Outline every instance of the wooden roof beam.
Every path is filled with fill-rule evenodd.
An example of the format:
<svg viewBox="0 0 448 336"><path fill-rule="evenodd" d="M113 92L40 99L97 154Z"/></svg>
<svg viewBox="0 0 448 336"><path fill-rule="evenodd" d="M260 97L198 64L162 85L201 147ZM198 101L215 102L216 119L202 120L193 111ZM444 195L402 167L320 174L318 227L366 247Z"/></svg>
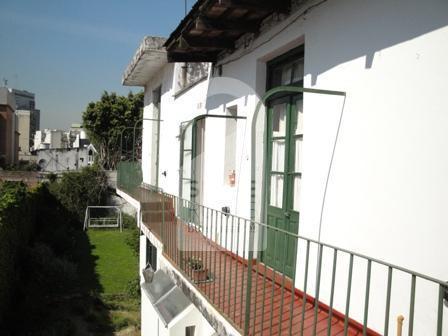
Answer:
<svg viewBox="0 0 448 336"><path fill-rule="evenodd" d="M259 21L239 21L235 20L215 19L211 19L204 16L196 18L196 29L201 30L211 30L225 32L250 33L255 33L258 31Z"/></svg>
<svg viewBox="0 0 448 336"><path fill-rule="evenodd" d="M260 0L256 1L246 0L217 0L216 6L220 6L235 9L242 9L255 12L260 11L271 12L288 13L290 5L290 0L278 0L274 1L270 0Z"/></svg>
<svg viewBox="0 0 448 336"><path fill-rule="evenodd" d="M217 58L215 53L209 53L183 52L178 52L172 51L167 53L168 62L172 63L175 62L190 62L194 63L205 62L211 62L211 63L215 62Z"/></svg>
<svg viewBox="0 0 448 336"><path fill-rule="evenodd" d="M182 49L190 49L190 48L207 50L208 49L214 49L212 50L221 49L234 49L234 41L217 37L209 38L211 37L185 37L181 36L178 40L177 45Z"/></svg>

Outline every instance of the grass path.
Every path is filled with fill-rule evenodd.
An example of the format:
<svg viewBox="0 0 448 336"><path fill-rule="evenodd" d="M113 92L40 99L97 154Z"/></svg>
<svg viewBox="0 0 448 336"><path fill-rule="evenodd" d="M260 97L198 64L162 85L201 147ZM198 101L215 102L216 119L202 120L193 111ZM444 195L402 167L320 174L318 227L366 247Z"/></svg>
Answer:
<svg viewBox="0 0 448 336"><path fill-rule="evenodd" d="M95 270L97 274L100 285L100 291L104 294L122 294L126 292L126 287L129 281L135 278L138 273L138 262L137 258L125 241L130 232L126 230L123 232L116 230L89 230L88 235L92 250L91 252L96 262Z"/></svg>
<svg viewBox="0 0 448 336"><path fill-rule="evenodd" d="M98 295L97 299L93 299L80 303L81 307L76 309L83 316L79 319L77 336L86 335L105 336L120 335L124 332L128 335L139 335L140 315L140 306L139 299L130 297L127 289L129 282L138 276L138 258L126 242L130 235L138 235L135 230L125 229L122 233L118 230L96 230L92 229L87 231L85 246L80 249L84 252L83 260L85 261L80 269L87 292L94 290ZM89 333L78 331L82 329L88 330Z"/></svg>

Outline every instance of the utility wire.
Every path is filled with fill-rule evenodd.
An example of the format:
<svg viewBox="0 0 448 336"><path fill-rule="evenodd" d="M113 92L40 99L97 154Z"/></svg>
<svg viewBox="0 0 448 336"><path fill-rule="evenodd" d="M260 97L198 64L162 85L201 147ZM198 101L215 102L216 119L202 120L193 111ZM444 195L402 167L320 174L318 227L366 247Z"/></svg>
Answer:
<svg viewBox="0 0 448 336"><path fill-rule="evenodd" d="M331 174L336 148L338 142L340 131L341 126L344 112L346 100L346 96L344 96L343 105L342 103L342 108L339 119L333 147L331 157L327 174L326 179L324 190L322 202L320 214L319 225L318 241L320 244L321 240L321 235L323 216L327 193L329 181Z"/></svg>

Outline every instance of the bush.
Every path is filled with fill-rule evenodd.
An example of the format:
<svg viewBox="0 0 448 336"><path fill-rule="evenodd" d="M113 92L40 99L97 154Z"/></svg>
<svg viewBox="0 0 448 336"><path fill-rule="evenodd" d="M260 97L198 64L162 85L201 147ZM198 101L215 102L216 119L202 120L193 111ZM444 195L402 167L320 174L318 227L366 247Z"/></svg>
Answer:
<svg viewBox="0 0 448 336"><path fill-rule="evenodd" d="M58 294L67 294L73 291L76 287L75 285L77 281L77 268L75 264L67 260L67 259L56 256L50 247L42 243L38 243L33 247L28 249L27 262L25 266L25 270L27 276L24 280L28 282L33 293L28 293L32 295L36 292L39 292L47 296L49 295L53 297Z"/></svg>
<svg viewBox="0 0 448 336"><path fill-rule="evenodd" d="M112 322L115 331L119 331L133 324L133 322L129 317L117 314L112 316Z"/></svg>
<svg viewBox="0 0 448 336"><path fill-rule="evenodd" d="M94 258L89 259L86 263L79 263L86 256L80 250L88 253L90 246L82 227L85 210L88 205L104 205L108 195L107 179L105 173L96 168L88 168L78 172L70 172L63 175L59 181L50 177L51 183L44 183L29 191L24 183L18 182L0 182L0 322L2 335L71 335L76 331L70 318L65 317L67 311L71 311L68 305L79 295L78 291L86 290L79 279L94 268ZM96 330L94 334L112 331L110 327L110 317L106 307L100 307L93 302L89 304L92 309L86 309L85 315L93 314L99 325L88 327ZM124 234L128 235L128 243L137 254L139 240L134 218L124 215L124 225L129 228ZM138 280L128 284L129 295L138 296L139 286ZM78 304L75 310L81 313L82 307ZM78 268L83 269L83 273L77 274ZM85 249L79 249L80 244L84 244ZM128 322L118 321L120 325ZM22 322L26 315L26 323Z"/></svg>
<svg viewBox="0 0 448 336"><path fill-rule="evenodd" d="M75 215L81 223L84 219L85 213L87 206L98 205L102 205L106 204L108 193L107 176L99 167L86 167L78 172L70 172L64 173L57 183L55 182L50 185L50 190L67 210Z"/></svg>
<svg viewBox="0 0 448 336"><path fill-rule="evenodd" d="M26 186L21 182L4 182L0 184L0 286L0 325L2 325L5 313L9 308L15 294L16 285L20 280L19 258L23 247L27 245L31 235L33 227L32 219L34 216L34 208L26 189Z"/></svg>
<svg viewBox="0 0 448 336"><path fill-rule="evenodd" d="M129 229L133 229L137 230L136 221L136 219L132 216L127 214L123 214L122 216L123 222L123 228Z"/></svg>
<svg viewBox="0 0 448 336"><path fill-rule="evenodd" d="M5 182L0 184L0 325L5 326L2 331L7 330L6 321L13 329L19 321L15 321L25 314L30 315L29 325L43 325L46 318L48 300L70 292L75 287L76 275L76 266L71 259L75 228L74 223L79 223L77 219L66 210L54 195L50 193L47 184L43 184L32 190L28 190L24 183L18 182ZM21 325L23 329L28 325Z"/></svg>
<svg viewBox="0 0 448 336"><path fill-rule="evenodd" d="M76 327L74 323L70 319L66 318L63 318L52 321L52 323L44 327L43 331L39 334L41 335L50 336L71 336L76 334Z"/></svg>
<svg viewBox="0 0 448 336"><path fill-rule="evenodd" d="M41 168L39 166L36 162L32 162L20 160L17 164L7 165L5 166L5 170L14 171L37 171Z"/></svg>
<svg viewBox="0 0 448 336"><path fill-rule="evenodd" d="M56 182L58 177L57 174L51 172L46 175L47 179L51 182L49 183L53 183Z"/></svg>
<svg viewBox="0 0 448 336"><path fill-rule="evenodd" d="M126 287L126 292L128 296L135 299L139 299L140 297L140 277L137 275L135 278L129 281Z"/></svg>
<svg viewBox="0 0 448 336"><path fill-rule="evenodd" d="M123 227L129 229L126 233L127 235L125 239L126 244L128 245L135 255L139 256L139 231L136 225L136 223L135 219L131 216L124 214L123 217Z"/></svg>
<svg viewBox="0 0 448 336"><path fill-rule="evenodd" d="M54 194L50 192L48 184L44 184L35 191L36 197L36 205L39 210L39 215L36 219L35 230L35 241L39 241L51 247L56 255L71 258L73 254L73 250L75 245L75 238L76 232L81 230L82 226L76 214L69 211L64 207Z"/></svg>

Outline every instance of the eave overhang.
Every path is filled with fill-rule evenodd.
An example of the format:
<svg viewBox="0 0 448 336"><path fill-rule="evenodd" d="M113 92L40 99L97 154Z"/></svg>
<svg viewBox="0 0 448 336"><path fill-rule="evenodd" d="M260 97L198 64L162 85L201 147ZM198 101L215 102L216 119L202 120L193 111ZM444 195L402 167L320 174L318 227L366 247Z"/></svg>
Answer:
<svg viewBox="0 0 448 336"><path fill-rule="evenodd" d="M143 40L136 52L131 62L128 66L123 75L122 84L126 86L145 86L148 81L167 63L167 53L164 47L166 40L165 38L159 37L146 36Z"/></svg>
<svg viewBox="0 0 448 336"><path fill-rule="evenodd" d="M247 33L257 33L263 20L274 13L287 13L290 9L291 0L198 0L191 10L169 37L165 44L169 62L216 62L218 55L222 53L234 50L236 41Z"/></svg>

